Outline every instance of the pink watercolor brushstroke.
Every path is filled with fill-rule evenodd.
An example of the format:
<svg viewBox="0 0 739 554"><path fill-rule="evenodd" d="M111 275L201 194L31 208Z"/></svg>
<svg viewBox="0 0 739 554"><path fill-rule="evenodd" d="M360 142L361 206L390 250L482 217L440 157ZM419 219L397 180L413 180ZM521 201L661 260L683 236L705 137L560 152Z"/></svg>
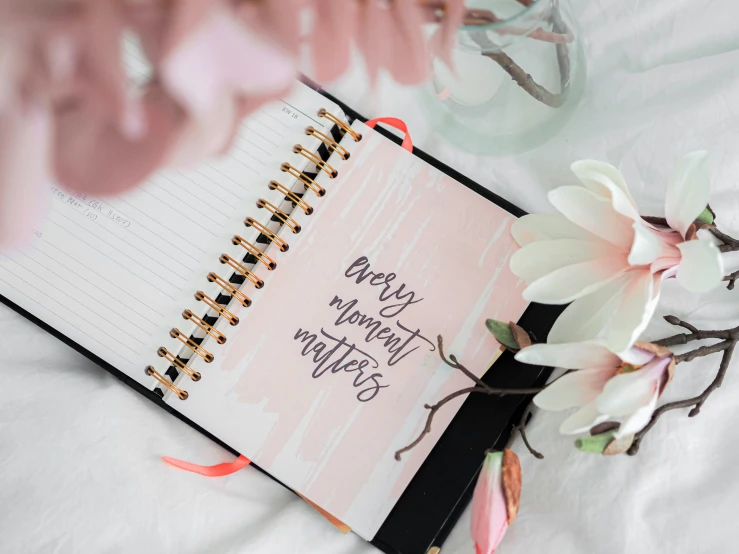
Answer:
<svg viewBox="0 0 739 554"><path fill-rule="evenodd" d="M527 305L520 295L524 285L509 271L507 261L516 247L508 231L514 217L374 132L360 125L364 141L351 144L352 157L343 164L338 179L323 181L328 193L322 200L307 196L316 212L303 220L303 233L287 236L291 248L281 259L277 270L262 275L267 283L262 298L250 308L214 367L237 377L226 402L258 406L265 420L243 420L244 449L232 444L259 465L370 540L464 400L460 398L437 415L431 435L398 463L392 454L415 437L425 422L424 403L432 403L450 392L469 384L465 377L440 363L438 355L419 339L420 348L392 367L386 366L388 356L379 341L364 343L362 330L349 324L333 326L339 312L328 304L336 294L344 300L358 299L357 309L374 318L387 303L378 300L379 288L345 278L344 272L359 256L368 256L373 271L398 274L394 286L404 283L422 299L386 322L392 328L396 319L435 342L438 334L444 335L446 347L480 375L496 357L500 346L485 328L484 319L517 320ZM322 327L335 336L344 336L378 359L384 387L371 402L358 402L352 382L356 374L338 373L312 378L313 361L300 355L301 344L292 338L300 327L317 333ZM258 442L252 435L260 427Z"/></svg>

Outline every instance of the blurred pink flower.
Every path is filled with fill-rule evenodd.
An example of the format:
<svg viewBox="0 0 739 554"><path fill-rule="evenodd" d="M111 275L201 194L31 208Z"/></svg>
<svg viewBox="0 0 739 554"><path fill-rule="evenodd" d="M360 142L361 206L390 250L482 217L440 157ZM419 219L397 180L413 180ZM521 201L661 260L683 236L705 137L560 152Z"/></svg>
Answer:
<svg viewBox="0 0 739 554"><path fill-rule="evenodd" d="M549 200L562 215L527 215L515 222L512 228L514 238L522 248L512 256L510 265L513 272L530 283L523 293L528 300L548 304L571 304L556 321L548 337L550 343L571 342L592 339L604 331L609 349L620 352L631 346L648 324L658 301L662 279L674 276L686 288L694 292L704 292L719 284L723 277L723 264L719 249L709 240L696 240L694 221L707 206L709 195L707 152L693 152L680 161L668 186L665 209L668 226L651 225L642 218L623 178L615 167L598 161L585 160L574 163L572 169L581 181L581 186L563 186L549 192Z"/></svg>
<svg viewBox="0 0 739 554"><path fill-rule="evenodd" d="M492 452L487 454L473 494L471 524L471 535L475 544L476 554L493 554L506 532L517 516L522 482L520 463L515 453L506 449L502 452Z"/></svg>
<svg viewBox="0 0 739 554"><path fill-rule="evenodd" d="M363 53L372 79L382 67L401 83L416 84L427 75L427 43L420 27L432 11L435 19L443 12L441 31L443 48L451 49L455 30L462 17L463 0L447 0L428 7L410 0L189 0L0 0L0 247L26 238L43 208L46 186L56 180L69 189L100 195L119 193L138 184L160 167L194 163L228 149L240 120L263 103L287 92L295 77L296 61L302 44L301 19L307 13L314 26L308 38L318 81L332 80L348 68L355 45ZM151 79L136 88L127 78L123 65L121 45L124 33L137 38L152 68Z"/></svg>
<svg viewBox="0 0 739 554"><path fill-rule="evenodd" d="M47 185L54 179L72 190L102 195L118 193L136 185L161 166L193 161L223 152L230 143L239 121L251 110L285 92L294 83L295 57L246 27L238 18L231 1L221 0L136 0L71 0L66 2L0 0L0 245L6 246L26 237L42 210ZM122 42L125 31L137 35L152 67L151 79L136 89L126 76L122 61Z"/></svg>
<svg viewBox="0 0 739 554"><path fill-rule="evenodd" d="M617 355L598 342L584 342L563 344L537 344L524 349L516 354L516 359L529 364L550 366L574 370L555 380L534 398L534 403L543 410L559 411L578 408L561 426L560 432L564 434L583 434L600 423L616 421L621 424L614 434L615 439L628 437L639 431L648 423L660 397L672 378L675 364L672 353L668 349L648 343L640 343Z"/></svg>

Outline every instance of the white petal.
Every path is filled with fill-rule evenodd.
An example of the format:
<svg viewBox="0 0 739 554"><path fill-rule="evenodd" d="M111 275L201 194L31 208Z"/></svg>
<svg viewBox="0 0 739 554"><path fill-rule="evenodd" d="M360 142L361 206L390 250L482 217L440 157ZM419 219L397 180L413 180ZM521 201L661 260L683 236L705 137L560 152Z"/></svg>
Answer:
<svg viewBox="0 0 739 554"><path fill-rule="evenodd" d="M685 288L693 292L699 293L708 291L720 284L724 276L723 260L720 251L716 245L706 240L693 240L677 244L682 256L677 272L677 281Z"/></svg>
<svg viewBox="0 0 739 554"><path fill-rule="evenodd" d="M522 217L514 222L511 228L511 232L518 245L522 247L536 241L570 238L584 240L599 240L595 236L571 222L563 216L558 214L530 214Z"/></svg>
<svg viewBox="0 0 739 554"><path fill-rule="evenodd" d="M613 166L603 162L592 160L582 160L572 164L571 168L585 186L602 196L610 198L614 209L619 213L635 221L641 219L638 213L638 209L620 172Z"/></svg>
<svg viewBox="0 0 739 554"><path fill-rule="evenodd" d="M644 406L638 409L631 415L624 419L619 429L614 434L614 438L620 438L627 435L636 433L642 430L649 422L656 406L659 397L659 393L655 392L649 402Z"/></svg>
<svg viewBox="0 0 739 554"><path fill-rule="evenodd" d="M610 199L599 195L586 188L578 186L563 186L549 192L548 197L553 206L569 220L605 240L627 251L632 247L633 239L632 220L615 211Z"/></svg>
<svg viewBox="0 0 739 554"><path fill-rule="evenodd" d="M607 339L608 347L615 352L621 352L632 346L637 340L648 324L656 308L659 293L655 293L655 282L659 284L659 277L655 277L647 270L633 272L634 276L622 295L620 304L609 327Z"/></svg>
<svg viewBox="0 0 739 554"><path fill-rule="evenodd" d="M678 164L667 188L665 211L667 221L672 228L679 231L684 238L687 230L708 204L710 192L710 187L707 162L709 152L697 151L685 156Z"/></svg>
<svg viewBox="0 0 739 554"><path fill-rule="evenodd" d="M554 240L538 241L527 245L514 253L510 261L510 268L514 274L530 283L560 269L593 260L615 256L619 254L615 248L607 243L586 241L571 239L558 239Z"/></svg>
<svg viewBox="0 0 739 554"><path fill-rule="evenodd" d="M573 371L561 377L550 384L541 392L534 397L534 403L541 409L553 411L558 411L586 405L595 400L602 392L605 385L611 377L615 375L617 367L595 369L588 369Z"/></svg>
<svg viewBox="0 0 739 554"><path fill-rule="evenodd" d="M516 354L515 359L528 364L583 370L590 369L617 368L622 364L620 358L601 343L591 341L562 344L536 344L523 349Z"/></svg>
<svg viewBox="0 0 739 554"><path fill-rule="evenodd" d="M588 340L597 337L613 316L621 302L621 295L631 279L631 273L627 272L616 280L610 282L596 291L590 294L577 299L566 308L554 323L547 338L548 343L558 343Z"/></svg>
<svg viewBox="0 0 739 554"><path fill-rule="evenodd" d="M618 356L625 362L635 366L643 366L651 361L656 357L653 353L636 347L632 347L622 352L618 352Z"/></svg>
<svg viewBox="0 0 739 554"><path fill-rule="evenodd" d="M662 244L657 233L652 232L646 225L638 221L633 222L634 238L629 255L628 260L631 265L643 265L650 264L662 253Z"/></svg>
<svg viewBox="0 0 739 554"><path fill-rule="evenodd" d="M602 393L596 401L598 411L613 417L625 417L631 415L641 408L648 405L658 388L658 381L652 378L652 373L642 369L627 373L623 373L614 377L605 385Z"/></svg>
<svg viewBox="0 0 739 554"><path fill-rule="evenodd" d="M548 304L564 304L595 291L622 275L628 266L625 259L613 258L605 258L584 262L559 269L531 283L523 292L523 297L530 301Z"/></svg>
<svg viewBox="0 0 739 554"><path fill-rule="evenodd" d="M568 435L580 434L586 432L592 427L608 420L608 416L598 412L596 407L595 402L591 402L573 414L563 422L560 428L560 433Z"/></svg>

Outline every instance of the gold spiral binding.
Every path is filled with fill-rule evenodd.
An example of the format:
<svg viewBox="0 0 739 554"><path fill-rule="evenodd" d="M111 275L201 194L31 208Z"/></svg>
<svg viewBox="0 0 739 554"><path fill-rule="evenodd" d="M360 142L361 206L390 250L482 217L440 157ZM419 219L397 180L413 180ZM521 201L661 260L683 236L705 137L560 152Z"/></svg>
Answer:
<svg viewBox="0 0 739 554"><path fill-rule="evenodd" d="M265 199L260 198L256 203L258 208L263 208L268 210L284 224L290 228L295 235L301 231L301 226L293 219L284 212Z"/></svg>
<svg viewBox="0 0 739 554"><path fill-rule="evenodd" d="M199 381L201 378L201 374L191 368L164 347L160 347L157 352L159 356L166 359L172 365L190 377L194 381Z"/></svg>
<svg viewBox="0 0 739 554"><path fill-rule="evenodd" d="M209 352L180 331L178 328L172 328L170 331L170 337L177 339L199 356L207 363L211 363L214 359L214 355Z"/></svg>
<svg viewBox="0 0 739 554"><path fill-rule="evenodd" d="M239 323L239 318L233 314L202 291L196 291L195 296L196 300L204 302L207 306L217 312L227 320L233 327Z"/></svg>
<svg viewBox="0 0 739 554"><path fill-rule="evenodd" d="M342 129L344 133L348 133L354 138L355 142L359 142L363 136L355 131L344 122L329 112L322 108L318 112L319 117L322 117L327 119Z"/></svg>
<svg viewBox="0 0 739 554"><path fill-rule="evenodd" d="M264 281L232 257L226 254L222 254L219 259L221 263L230 265L234 270L247 279L258 289L261 289L264 285Z"/></svg>
<svg viewBox="0 0 739 554"><path fill-rule="evenodd" d="M157 354L194 381L199 381L203 376L165 347L159 347ZM226 336L213 326L187 308L182 313L183 318L192 322L219 344L226 343ZM242 247L270 271L276 268L276 262L264 252L238 235L234 235L231 243ZM320 197L325 195L326 191L304 172L287 163L282 163L281 169L302 183L306 190L310 190ZM170 335L210 364L215 356L177 328L171 328ZM264 287L264 281L240 262L225 253L219 259L221 263L226 264L248 280L257 288ZM313 208L292 190L273 179L269 184L270 190L277 190L296 207L300 207L307 216L313 213ZM317 138L332 152L336 152L344 161L350 157L349 151L328 135L310 126L305 129L306 134ZM207 277L209 281L217 284L245 307L251 306L251 300L235 286L212 271ZM295 234L302 229L295 219L265 199L259 199L257 206L268 210ZM196 291L195 299L204 303L234 326L239 323L239 318L202 291ZM265 225L248 216L244 222L247 227L253 227L284 252L289 248L288 243ZM292 150L304 157L332 178L338 176L338 171L314 153L297 144ZM183 401L190 397L188 392L178 387L152 366L147 366L145 372ZM339 127L343 134L348 133L358 142L363 137L325 109L321 109L318 115L327 119Z"/></svg>
<svg viewBox="0 0 739 554"><path fill-rule="evenodd" d="M240 235L235 235L232 239L232 244L241 246L250 254L267 267L270 271L274 270L277 266L276 262L261 250L248 241L244 240Z"/></svg>
<svg viewBox="0 0 739 554"><path fill-rule="evenodd" d="M168 380L158 372L151 366L147 366L145 373L149 376L154 378L162 385L166 388L170 390L175 394L182 400L186 400L189 396L188 392L181 389Z"/></svg>
<svg viewBox="0 0 739 554"><path fill-rule="evenodd" d="M338 171L326 162L325 162L315 153L306 149L301 145L295 145L293 148L293 152L301 155L307 159L317 167L328 175L332 179L338 176Z"/></svg>
<svg viewBox="0 0 739 554"><path fill-rule="evenodd" d="M223 344L227 341L226 336L212 326L203 319L194 314L191 310L187 309L183 311L182 316L184 319L189 320L196 324L201 329L216 340L219 344Z"/></svg>
<svg viewBox="0 0 739 554"><path fill-rule="evenodd" d="M247 217L244 223L248 227L254 227L258 231L265 236L283 252L285 252L289 249L289 245L287 242L265 226L251 217Z"/></svg>
<svg viewBox="0 0 739 554"><path fill-rule="evenodd" d="M291 175L302 182L307 191L309 189L314 192L317 196L321 197L325 195L325 189L304 173L288 163L283 163L281 166L281 170Z"/></svg>
<svg viewBox="0 0 739 554"><path fill-rule="evenodd" d="M314 136L324 143L331 152L336 152L343 160L347 160L350 156L349 151L341 145L332 139L332 138L311 126L306 128L305 133L310 136Z"/></svg>
<svg viewBox="0 0 739 554"><path fill-rule="evenodd" d="M296 206L301 208L307 216L313 214L313 208L300 197L292 191L280 183L273 180L268 186L270 190L276 190L282 194L292 202Z"/></svg>
<svg viewBox="0 0 739 554"><path fill-rule="evenodd" d="M228 281L224 279L214 272L210 272L207 277L208 281L213 282L220 286L225 291L245 307L249 307L251 304L251 299L248 297L241 291Z"/></svg>

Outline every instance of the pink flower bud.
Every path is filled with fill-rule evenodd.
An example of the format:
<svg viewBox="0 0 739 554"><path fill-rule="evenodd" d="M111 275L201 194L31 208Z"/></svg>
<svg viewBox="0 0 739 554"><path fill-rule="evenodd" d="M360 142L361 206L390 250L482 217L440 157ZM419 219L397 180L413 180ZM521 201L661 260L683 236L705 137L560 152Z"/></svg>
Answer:
<svg viewBox="0 0 739 554"><path fill-rule="evenodd" d="M476 548L476 554L493 554L497 546L501 541L508 527L516 518L519 505L521 486L521 470L519 460L515 453L507 449L502 452L496 452L488 453L485 460L475 488L472 504L471 534Z"/></svg>

